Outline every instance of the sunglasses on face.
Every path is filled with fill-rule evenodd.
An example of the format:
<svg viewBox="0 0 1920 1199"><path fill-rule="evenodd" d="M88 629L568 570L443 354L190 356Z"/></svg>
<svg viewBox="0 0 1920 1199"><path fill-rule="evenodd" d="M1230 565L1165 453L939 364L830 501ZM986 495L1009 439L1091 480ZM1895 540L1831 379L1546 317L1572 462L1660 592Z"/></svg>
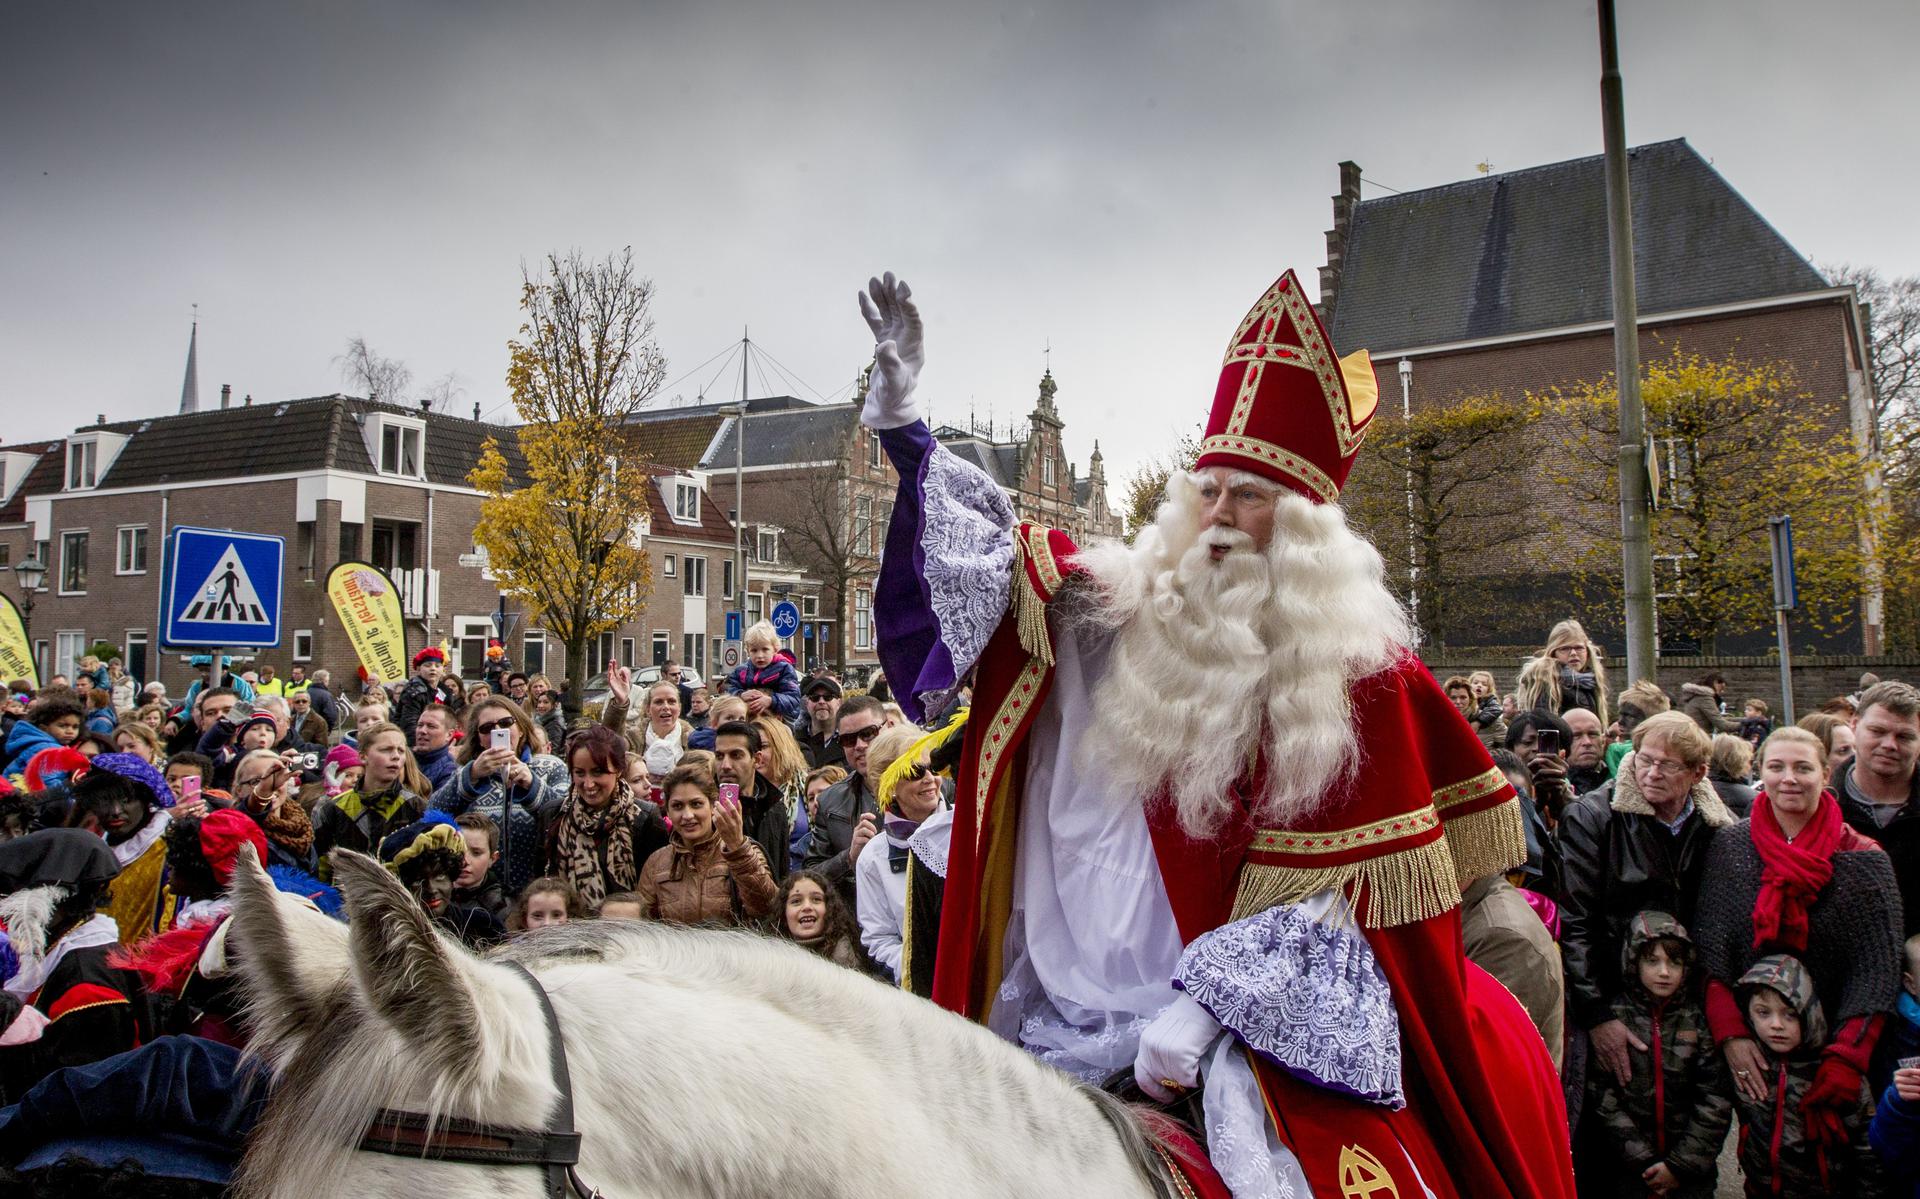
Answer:
<svg viewBox="0 0 1920 1199"><path fill-rule="evenodd" d="M513 727L516 723L513 717L509 716L492 721L475 725L475 736L490 734L494 730Z"/></svg>
<svg viewBox="0 0 1920 1199"><path fill-rule="evenodd" d="M908 769L903 777L903 781L916 782L926 778L933 773L929 764L925 762L917 762Z"/></svg>
<svg viewBox="0 0 1920 1199"><path fill-rule="evenodd" d="M883 730L883 725L877 724L849 732L842 733L840 739L844 742L858 744L870 742Z"/></svg>

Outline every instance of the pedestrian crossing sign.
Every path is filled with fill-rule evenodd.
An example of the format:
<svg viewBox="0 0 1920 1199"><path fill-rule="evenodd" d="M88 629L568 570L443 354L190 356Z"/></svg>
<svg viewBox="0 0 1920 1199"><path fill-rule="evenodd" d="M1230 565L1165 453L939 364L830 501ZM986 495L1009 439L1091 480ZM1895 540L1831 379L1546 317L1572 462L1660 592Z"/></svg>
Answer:
<svg viewBox="0 0 1920 1199"><path fill-rule="evenodd" d="M284 563L284 538L269 535L179 526L169 532L162 586L162 644L179 647L273 647L280 643L282 578Z"/></svg>

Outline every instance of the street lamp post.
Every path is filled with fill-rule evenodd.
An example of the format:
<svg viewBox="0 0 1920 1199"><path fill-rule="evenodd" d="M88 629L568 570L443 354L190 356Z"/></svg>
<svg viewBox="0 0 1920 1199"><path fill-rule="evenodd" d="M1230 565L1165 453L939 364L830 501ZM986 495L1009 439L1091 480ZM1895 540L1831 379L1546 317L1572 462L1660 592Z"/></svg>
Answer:
<svg viewBox="0 0 1920 1199"><path fill-rule="evenodd" d="M31 618L35 605L34 598L43 585L47 567L36 557L31 556L15 565L15 571L21 591L20 608L23 638L27 641L27 650L36 671L42 668L31 637Z"/></svg>

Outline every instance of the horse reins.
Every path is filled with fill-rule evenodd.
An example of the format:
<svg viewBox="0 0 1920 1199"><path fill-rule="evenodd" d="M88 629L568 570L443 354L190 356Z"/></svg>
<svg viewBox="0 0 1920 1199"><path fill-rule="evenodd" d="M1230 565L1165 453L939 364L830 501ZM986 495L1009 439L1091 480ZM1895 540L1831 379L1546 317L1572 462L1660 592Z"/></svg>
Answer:
<svg viewBox="0 0 1920 1199"><path fill-rule="evenodd" d="M549 1066L560 1100L544 1129L517 1128L453 1117L434 1120L421 1113L381 1108L358 1145L359 1150L412 1158L464 1164L541 1166L547 1174L547 1199L567 1199L569 1191L583 1199L602 1199L599 1191L586 1185L576 1173L582 1134L574 1130L573 1094L564 1044L556 1012L544 988L532 974L517 963L505 963L527 979L540 1003L550 1043Z"/></svg>

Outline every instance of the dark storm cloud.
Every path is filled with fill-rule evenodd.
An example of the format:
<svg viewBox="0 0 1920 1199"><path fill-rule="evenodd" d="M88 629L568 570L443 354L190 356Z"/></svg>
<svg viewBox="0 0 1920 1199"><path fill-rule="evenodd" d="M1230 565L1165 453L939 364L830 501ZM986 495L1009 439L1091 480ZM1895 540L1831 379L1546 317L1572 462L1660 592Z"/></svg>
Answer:
<svg viewBox="0 0 1920 1199"><path fill-rule="evenodd" d="M1133 463L1200 417L1226 333L1274 274L1291 265L1315 285L1338 160L1352 157L1379 183L1404 190L1466 178L1483 158L1504 170L1599 150L1593 12L1582 4L1400 2L1371 4L305 4L162 3L9 5L0 21L9 61L0 81L0 347L8 439L61 434L80 419L169 412L177 398L191 302L202 304L202 402L224 382L266 400L337 389L333 358L356 333L427 379L454 370L484 409L498 409L520 262L575 246L596 254L628 244L659 287L659 334L677 376L723 348L743 327L813 388L830 395L853 380L869 349L851 297L868 273L892 267L913 281L930 319L926 391L941 416L1024 417L1049 343L1075 458L1099 436L1112 464ZM1920 247L1900 200L1920 183L1899 86L1920 23L1911 4L1627 3L1621 12L1632 140L1687 136L1808 256L1920 271ZM675 388L691 399L708 371Z"/></svg>

